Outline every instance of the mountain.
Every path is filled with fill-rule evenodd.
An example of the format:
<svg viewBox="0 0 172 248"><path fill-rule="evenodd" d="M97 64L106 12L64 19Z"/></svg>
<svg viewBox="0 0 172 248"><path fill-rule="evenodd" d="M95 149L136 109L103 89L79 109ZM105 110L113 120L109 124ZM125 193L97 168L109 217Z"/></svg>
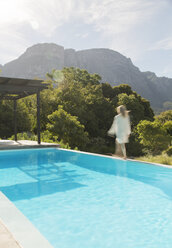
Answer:
<svg viewBox="0 0 172 248"><path fill-rule="evenodd" d="M102 78L102 82L109 82L112 86L121 84L122 83L128 84L138 93L143 97L149 100L155 109L163 107L163 103L168 101L172 103L172 79L163 77L157 77L153 72L141 72L138 67L135 66L130 59L115 51L108 49L91 49L79 51L75 51L74 49L64 49L64 47L51 43L45 43L43 44L37 44L29 48L18 58L6 64L0 68L2 71L1 75L3 76L25 78L39 78L44 79L47 72L51 72L54 69L61 69L64 67L76 67L88 70L89 73L98 73Z"/></svg>
<svg viewBox="0 0 172 248"><path fill-rule="evenodd" d="M155 73L151 72L142 72L154 85L154 86L157 90L157 98L159 94L159 101L163 103L170 102L171 102L170 107L172 104L172 80L171 78L163 77L157 77Z"/></svg>

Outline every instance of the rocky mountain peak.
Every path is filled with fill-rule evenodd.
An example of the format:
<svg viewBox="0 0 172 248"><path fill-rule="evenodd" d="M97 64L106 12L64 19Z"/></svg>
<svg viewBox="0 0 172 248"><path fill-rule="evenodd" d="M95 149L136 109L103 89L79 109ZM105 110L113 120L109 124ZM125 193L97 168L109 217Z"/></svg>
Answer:
<svg viewBox="0 0 172 248"><path fill-rule="evenodd" d="M52 71L52 69L61 69L64 67L75 67L85 69L90 73L96 73L100 75L102 79L102 82L109 82L112 86L122 84L129 84L132 88L134 90L142 96L149 100L153 106L161 107L163 102L168 101L172 101L172 97L171 93L172 89L172 79L157 77L155 73L151 72L142 72L132 63L131 59L126 57L118 52L105 48L98 48L76 51L73 49L64 49L64 47L53 43L41 43L28 48L19 58L8 63L3 66L1 76L25 78L38 78L43 79L46 77L46 73Z"/></svg>
<svg viewBox="0 0 172 248"><path fill-rule="evenodd" d="M157 77L155 73L150 71L145 71L147 72L143 72L144 74L147 78L152 80L156 78Z"/></svg>
<svg viewBox="0 0 172 248"><path fill-rule="evenodd" d="M28 48L27 49L25 53L20 56L20 58L26 57L39 56L58 56L59 53L63 53L64 51L64 47L61 46L54 43L41 43L34 45Z"/></svg>

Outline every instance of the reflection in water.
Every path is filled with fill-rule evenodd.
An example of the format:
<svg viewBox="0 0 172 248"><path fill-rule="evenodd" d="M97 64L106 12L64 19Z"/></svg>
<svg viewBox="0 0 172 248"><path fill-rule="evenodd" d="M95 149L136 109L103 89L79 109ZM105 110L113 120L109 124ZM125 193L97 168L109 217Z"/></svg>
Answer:
<svg viewBox="0 0 172 248"><path fill-rule="evenodd" d="M26 153L22 153L22 152L18 154L19 156L17 160L15 158L16 155L13 153L11 153L6 156L2 156L1 163L1 169L12 168L17 168L16 173L17 174L19 169L23 173L22 175L27 178L26 182L23 183L24 180L22 176L20 183L18 179L17 183L10 185L2 186L0 182L0 189L11 201L15 200L28 199L39 196L43 195L50 194L57 192L62 192L80 187L87 186L77 182L79 177L84 177L84 175L78 174L76 170L70 169L69 163L65 162L60 162L62 163L57 162L57 156L54 152L44 152L46 153L35 151L32 153L27 153L27 150ZM18 175L10 175L14 177ZM27 181L30 177L30 182ZM6 163L8 160L8 164Z"/></svg>

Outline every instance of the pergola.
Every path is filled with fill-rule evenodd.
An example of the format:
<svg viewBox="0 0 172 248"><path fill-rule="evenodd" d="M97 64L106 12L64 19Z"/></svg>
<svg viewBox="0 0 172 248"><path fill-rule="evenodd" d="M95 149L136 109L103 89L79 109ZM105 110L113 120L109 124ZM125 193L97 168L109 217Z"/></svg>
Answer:
<svg viewBox="0 0 172 248"><path fill-rule="evenodd" d="M35 80L18 78L0 77L0 100L4 99L7 100L13 100L14 112L14 129L15 141L17 141L17 117L16 119L17 111L17 100L26 97L30 95L37 94L37 126L38 144L42 143L41 142L40 131L40 91L41 91L48 88L48 84L42 82L44 81L40 80Z"/></svg>

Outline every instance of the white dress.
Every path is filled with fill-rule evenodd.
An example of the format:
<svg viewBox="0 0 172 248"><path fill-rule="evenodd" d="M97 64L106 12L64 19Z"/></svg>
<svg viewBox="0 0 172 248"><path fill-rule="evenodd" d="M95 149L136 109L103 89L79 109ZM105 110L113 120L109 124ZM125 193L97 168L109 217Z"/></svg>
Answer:
<svg viewBox="0 0 172 248"><path fill-rule="evenodd" d="M109 135L113 135L116 134L116 138L118 142L118 143L122 144L120 143L126 143L128 142L128 138L131 132L130 119L128 115L127 116L123 116L120 114L116 116L115 115L114 120L111 127L108 132Z"/></svg>

